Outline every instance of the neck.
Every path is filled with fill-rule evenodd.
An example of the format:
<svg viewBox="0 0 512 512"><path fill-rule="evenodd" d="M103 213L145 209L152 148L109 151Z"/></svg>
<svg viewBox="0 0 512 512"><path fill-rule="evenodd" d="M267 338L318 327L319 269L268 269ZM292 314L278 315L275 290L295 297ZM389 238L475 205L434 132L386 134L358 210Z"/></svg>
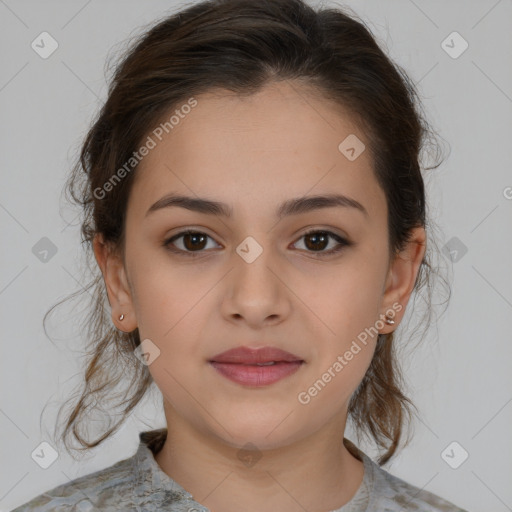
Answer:
<svg viewBox="0 0 512 512"><path fill-rule="evenodd" d="M268 509L286 512L302 512L306 510L334 510L346 504L354 495L361 484L364 472L363 463L347 449L343 442L345 419L336 418L313 435L283 447L261 451L252 446L246 446L241 449L230 446L220 439L210 437L194 429L177 415L172 414L167 423L172 426L160 451L156 454L155 459L163 471L194 496L195 501L212 510L226 512L239 512L241 503L245 512L254 512Z"/></svg>

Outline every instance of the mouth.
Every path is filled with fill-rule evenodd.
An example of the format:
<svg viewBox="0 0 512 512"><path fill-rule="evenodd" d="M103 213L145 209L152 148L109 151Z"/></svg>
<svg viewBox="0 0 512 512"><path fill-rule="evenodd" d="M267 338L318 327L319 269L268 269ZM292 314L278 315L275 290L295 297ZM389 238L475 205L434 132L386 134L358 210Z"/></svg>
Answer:
<svg viewBox="0 0 512 512"><path fill-rule="evenodd" d="M304 361L299 356L275 347L268 346L257 348L253 348L241 346L218 354L211 359L210 362L227 363L233 363L249 365L253 365L260 364L264 365L282 362L291 362Z"/></svg>
<svg viewBox="0 0 512 512"><path fill-rule="evenodd" d="M258 387L268 385L274 383L294 374L306 361L293 354L284 351L275 347L263 347L256 349L252 349L248 347L238 347L214 356L209 362L211 366L217 370L221 375L230 380L239 384L254 387Z"/></svg>

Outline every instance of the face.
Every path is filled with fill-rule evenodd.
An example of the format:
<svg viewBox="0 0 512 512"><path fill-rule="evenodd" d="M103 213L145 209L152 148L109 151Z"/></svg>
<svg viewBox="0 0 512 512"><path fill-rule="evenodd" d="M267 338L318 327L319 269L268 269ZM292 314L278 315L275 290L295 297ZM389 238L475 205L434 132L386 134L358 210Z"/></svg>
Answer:
<svg viewBox="0 0 512 512"><path fill-rule="evenodd" d="M196 96L197 104L166 136L144 157L137 170L127 209L124 263L105 253L97 240L94 250L105 277L115 325L126 332L138 327L141 340L149 340L160 352L148 367L164 397L168 426L179 424L238 448L250 442L262 449L283 446L311 435L327 425L345 421L348 401L366 372L374 352L377 332L386 333L396 328L410 294L423 251L410 252L410 259L389 260L386 198L375 178L368 149L350 160L338 147L350 135L367 145L368 139L342 109L296 85L285 82L268 86L253 96L242 98L226 92ZM260 386L232 381L210 363L217 354L242 346L254 348L271 346L293 354L301 361L287 377ZM223 203L225 211L198 210L159 200L171 194ZM283 208L300 198L345 195L345 203L302 203L302 208ZM382 323L383 315L390 312L396 324L392 327Z"/></svg>

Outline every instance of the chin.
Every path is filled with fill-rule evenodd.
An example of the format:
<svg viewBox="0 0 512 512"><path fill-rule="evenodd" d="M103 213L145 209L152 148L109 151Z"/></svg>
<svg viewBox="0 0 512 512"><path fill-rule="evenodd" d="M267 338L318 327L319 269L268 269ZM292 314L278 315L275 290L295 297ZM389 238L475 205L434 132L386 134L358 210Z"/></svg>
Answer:
<svg viewBox="0 0 512 512"><path fill-rule="evenodd" d="M286 421L282 421L287 416L282 414L271 415L263 418L256 411L253 415L247 414L241 415L232 419L227 418L225 431L219 424L210 425L214 430L216 437L222 440L226 444L234 448L241 449L247 448L248 444L254 445L258 450L270 450L283 447L288 445L302 437L300 433L292 427L299 425L296 421L287 422L293 415L289 416Z"/></svg>

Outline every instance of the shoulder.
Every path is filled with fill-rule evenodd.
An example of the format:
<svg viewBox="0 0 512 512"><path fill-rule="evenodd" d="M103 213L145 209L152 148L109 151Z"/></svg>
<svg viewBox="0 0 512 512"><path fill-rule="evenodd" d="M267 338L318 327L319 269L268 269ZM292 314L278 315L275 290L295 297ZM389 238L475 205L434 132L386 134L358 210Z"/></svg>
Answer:
<svg viewBox="0 0 512 512"><path fill-rule="evenodd" d="M10 512L65 512L95 512L99 510L107 512L130 509L130 505L127 501L131 495L130 491L133 483L133 471L132 466L133 456L120 461L104 469L94 472L58 486L35 497L26 503L18 507Z"/></svg>
<svg viewBox="0 0 512 512"><path fill-rule="evenodd" d="M372 491L368 511L391 512L399 511L404 512L408 511L435 512L467 512L454 504L430 492L413 485L391 474L379 466L368 458L366 465L371 466L372 480Z"/></svg>

